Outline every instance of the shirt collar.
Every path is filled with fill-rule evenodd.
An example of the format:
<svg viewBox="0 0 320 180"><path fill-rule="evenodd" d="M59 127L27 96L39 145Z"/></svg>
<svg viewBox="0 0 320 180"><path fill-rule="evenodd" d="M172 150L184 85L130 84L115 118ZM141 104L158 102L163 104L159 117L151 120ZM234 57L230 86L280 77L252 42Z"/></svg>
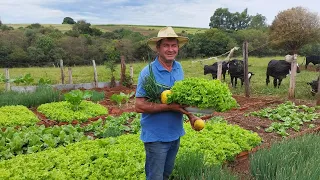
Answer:
<svg viewBox="0 0 320 180"><path fill-rule="evenodd" d="M169 71L163 67L159 61L158 56L157 56L154 61L155 67L160 71ZM174 59L172 66L172 70L177 69L179 69L179 67L178 67L176 62Z"/></svg>

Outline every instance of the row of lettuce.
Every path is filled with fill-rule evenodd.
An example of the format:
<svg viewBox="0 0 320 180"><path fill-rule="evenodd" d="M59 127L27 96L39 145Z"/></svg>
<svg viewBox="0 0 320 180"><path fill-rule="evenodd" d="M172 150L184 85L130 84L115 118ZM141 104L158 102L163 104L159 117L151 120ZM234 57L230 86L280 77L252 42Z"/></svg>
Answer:
<svg viewBox="0 0 320 180"><path fill-rule="evenodd" d="M22 154L21 151L9 159L0 162L0 179L6 179L10 178L15 179L101 179L144 179L144 155L143 144L139 139L139 134L128 133L115 137L110 137L92 140L94 138L84 138L83 134L73 139L73 142L80 141L76 143L71 143L68 140L63 143L51 144L56 148L50 147L50 143L44 142L41 147L45 147L46 151L34 153L29 151L30 154ZM255 133L243 129L235 125L229 125L224 122L218 122L210 120L203 131L197 132L191 128L189 123L185 123L186 135L182 137L180 152L193 151L203 152L205 155L205 164L221 164L228 160L232 160L238 154L243 151L249 150L261 143L261 138ZM34 142L46 141L48 134L53 134L53 139L59 140L66 139L64 134L75 137L74 135L84 132L79 126L75 128L70 125L55 130L56 127L40 127L38 131L32 126L39 138L35 138ZM5 134L9 137L23 137L23 133L28 134L26 130L16 130L8 129L1 134L3 140L11 138L4 138ZM32 145L31 138L23 140L28 141L28 145ZM22 145L23 149L27 145ZM45 149L39 148L40 151ZM11 146L7 144L4 146Z"/></svg>

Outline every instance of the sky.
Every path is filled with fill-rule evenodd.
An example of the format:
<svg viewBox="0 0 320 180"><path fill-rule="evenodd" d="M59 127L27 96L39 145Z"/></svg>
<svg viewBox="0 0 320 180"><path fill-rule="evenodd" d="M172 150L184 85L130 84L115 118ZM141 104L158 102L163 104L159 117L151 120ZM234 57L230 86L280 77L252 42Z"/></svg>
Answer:
<svg viewBox="0 0 320 180"><path fill-rule="evenodd" d="M248 14L251 15L261 14L267 18L267 23L271 24L277 14L282 11L295 7L300 6L307 8L310 12L314 12L320 14L320 1L316 0L156 0L66 0L0 0L0 19L3 24L29 24L33 23L48 24L61 24L64 17L72 17L75 21L82 20L86 20L86 22L93 24L119 24L142 25L180 26L189 27L209 28L210 18L217 8L227 8L231 12L241 12L248 7Z"/></svg>

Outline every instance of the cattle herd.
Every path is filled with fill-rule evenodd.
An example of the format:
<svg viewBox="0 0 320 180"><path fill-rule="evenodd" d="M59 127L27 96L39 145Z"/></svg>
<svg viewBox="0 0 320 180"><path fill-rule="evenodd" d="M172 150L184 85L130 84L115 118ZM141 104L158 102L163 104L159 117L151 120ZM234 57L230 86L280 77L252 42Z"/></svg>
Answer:
<svg viewBox="0 0 320 180"><path fill-rule="evenodd" d="M279 88L281 84L282 79L283 79L289 74L291 74L291 63L284 60L274 60L274 59L269 61L266 72L266 85L268 85L270 81L269 78L270 76L273 77L273 84L275 88ZM222 74L224 81L227 71L230 76L231 80L231 84L233 88L236 88L237 82L238 77L241 82L241 87L244 81L244 64L243 60L232 59L234 60L226 61L222 61ZM212 74L212 78L215 79L217 78L218 64L216 61L213 65L204 65L204 75L208 74ZM320 56L307 56L305 59L306 64L304 65L307 70L308 64L312 63L314 65L320 64ZM318 79L312 81L308 83L312 88L311 92L314 96L318 91L318 84L319 76ZM249 72L248 75L249 81L254 74L253 72ZM300 73L300 68L297 63L297 73Z"/></svg>

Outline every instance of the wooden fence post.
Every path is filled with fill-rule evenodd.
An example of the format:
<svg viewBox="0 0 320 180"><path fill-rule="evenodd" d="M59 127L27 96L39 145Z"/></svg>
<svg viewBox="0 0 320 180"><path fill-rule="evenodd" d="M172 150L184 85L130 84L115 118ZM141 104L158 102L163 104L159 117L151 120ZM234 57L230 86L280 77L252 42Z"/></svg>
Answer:
<svg viewBox="0 0 320 180"><path fill-rule="evenodd" d="M11 89L9 79L10 81L9 69L7 68L5 68L5 83L6 81L5 85L5 89L6 91L10 91Z"/></svg>
<svg viewBox="0 0 320 180"><path fill-rule="evenodd" d="M92 60L94 71L94 84L96 88L98 85L98 77L97 73L95 60Z"/></svg>
<svg viewBox="0 0 320 180"><path fill-rule="evenodd" d="M126 68L125 60L124 56L121 56L121 76L119 77L121 77L120 81L120 85L122 85L125 80L125 76Z"/></svg>
<svg viewBox="0 0 320 180"><path fill-rule="evenodd" d="M217 75L217 79L221 81L222 77L221 79L222 75L222 61L219 60L218 63Z"/></svg>
<svg viewBox="0 0 320 180"><path fill-rule="evenodd" d="M246 97L250 97L249 79L248 76L248 43L246 40L243 44L243 50L244 66L244 79L245 91L245 95Z"/></svg>
<svg viewBox="0 0 320 180"><path fill-rule="evenodd" d="M291 73L290 80L289 93L289 97L287 98L292 99L295 97L295 81L297 66L297 54L294 54L293 57L293 59L291 63Z"/></svg>
<svg viewBox="0 0 320 180"><path fill-rule="evenodd" d="M130 77L133 84L133 78L134 72L132 64L130 64Z"/></svg>
<svg viewBox="0 0 320 180"><path fill-rule="evenodd" d="M61 58L60 63L61 74L61 78L62 84L64 84L64 80L65 76L64 75L63 65L63 61Z"/></svg>
<svg viewBox="0 0 320 180"><path fill-rule="evenodd" d="M72 74L72 70L71 67L68 67L69 83L69 84L73 84Z"/></svg>

